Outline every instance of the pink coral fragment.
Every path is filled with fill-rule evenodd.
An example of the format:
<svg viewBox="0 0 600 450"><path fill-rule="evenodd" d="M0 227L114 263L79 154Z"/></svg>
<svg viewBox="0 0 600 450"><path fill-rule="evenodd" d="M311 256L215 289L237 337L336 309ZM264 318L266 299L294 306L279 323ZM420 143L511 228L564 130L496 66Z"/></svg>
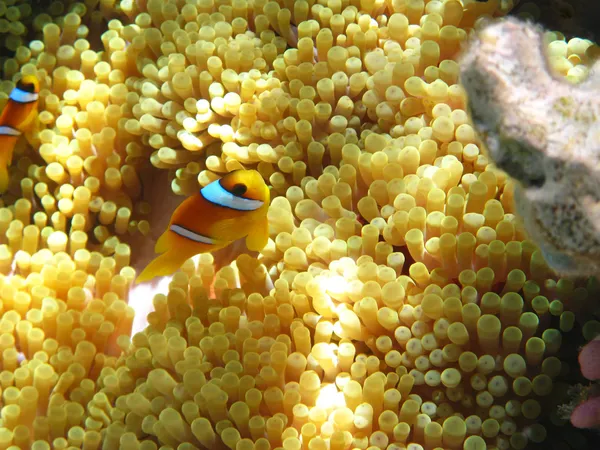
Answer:
<svg viewBox="0 0 600 450"><path fill-rule="evenodd" d="M589 428L596 427L600 421L600 397L596 397L583 403L574 410L571 416L571 423L578 428Z"/></svg>
<svg viewBox="0 0 600 450"><path fill-rule="evenodd" d="M590 380L596 380L600 379L600 339L597 338L586 345L579 354L579 362L581 367L581 371L584 377Z"/></svg>

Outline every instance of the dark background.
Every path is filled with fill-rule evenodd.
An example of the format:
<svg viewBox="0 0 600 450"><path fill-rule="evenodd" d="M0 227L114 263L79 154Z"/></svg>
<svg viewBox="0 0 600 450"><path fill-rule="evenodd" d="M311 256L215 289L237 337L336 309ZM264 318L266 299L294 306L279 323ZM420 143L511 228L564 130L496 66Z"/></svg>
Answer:
<svg viewBox="0 0 600 450"><path fill-rule="evenodd" d="M586 38L596 42L600 42L600 0L532 0L534 1L521 0L516 8L514 8L510 15L515 15L523 10L527 10L529 4L533 3L540 9L541 13L538 22L547 29L551 31L559 31L566 35L567 39L574 37Z"/></svg>

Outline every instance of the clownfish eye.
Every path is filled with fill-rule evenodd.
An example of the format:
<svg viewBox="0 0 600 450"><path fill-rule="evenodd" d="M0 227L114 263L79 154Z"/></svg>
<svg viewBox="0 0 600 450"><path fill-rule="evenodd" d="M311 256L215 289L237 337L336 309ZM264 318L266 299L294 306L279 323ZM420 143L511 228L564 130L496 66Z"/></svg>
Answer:
<svg viewBox="0 0 600 450"><path fill-rule="evenodd" d="M236 196L241 196L246 193L247 189L247 186L243 184L235 184L232 188L231 193Z"/></svg>
<svg viewBox="0 0 600 450"><path fill-rule="evenodd" d="M24 83L20 81L18 84L18 88L26 92L33 93L35 89L34 84L32 83Z"/></svg>

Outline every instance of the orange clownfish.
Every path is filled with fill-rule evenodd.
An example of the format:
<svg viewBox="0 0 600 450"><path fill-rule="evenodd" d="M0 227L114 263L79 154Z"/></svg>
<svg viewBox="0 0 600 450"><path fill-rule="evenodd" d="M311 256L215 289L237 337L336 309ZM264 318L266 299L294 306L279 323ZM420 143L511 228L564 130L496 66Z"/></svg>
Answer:
<svg viewBox="0 0 600 450"><path fill-rule="evenodd" d="M167 228L155 244L155 253L162 253L149 263L136 279L136 283L147 281L155 277L168 275L176 271L188 259L197 254L216 251L241 238L246 237L246 247L252 251L261 251L267 243L269 229L267 215L270 199L270 192L261 175L256 170L236 170L209 184L182 202L174 212Z"/></svg>
<svg viewBox="0 0 600 450"><path fill-rule="evenodd" d="M0 193L5 192L8 187L9 179L8 168L12 161L14 147L18 139L33 123L38 113L37 109L39 94L39 82L36 76L30 75L25 75L22 79L18 81L17 85L11 92L9 99L0 116Z"/></svg>

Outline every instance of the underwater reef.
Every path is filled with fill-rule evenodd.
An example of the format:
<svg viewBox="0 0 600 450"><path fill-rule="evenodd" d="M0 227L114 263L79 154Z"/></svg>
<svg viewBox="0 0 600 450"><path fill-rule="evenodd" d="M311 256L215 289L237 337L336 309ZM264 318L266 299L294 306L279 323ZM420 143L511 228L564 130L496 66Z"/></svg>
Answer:
<svg viewBox="0 0 600 450"><path fill-rule="evenodd" d="M549 58L554 56L551 51L545 52L542 30L514 20L507 20L482 30L462 59L461 81L469 96L469 108L474 124L482 136L489 155L496 165L519 182L514 196L516 210L530 236L541 249L546 260L555 271L562 275L580 276L600 274L600 244L598 233L599 190L597 169L600 146L600 128L598 124L600 106L596 98L600 88L600 61L589 72L584 69L585 81L575 84L555 76L549 64Z"/></svg>
<svg viewBox="0 0 600 450"><path fill-rule="evenodd" d="M592 181L596 120L583 116L596 101L587 89L598 77L588 78L600 49L593 41L504 19L517 2L494 0L103 0L36 2L0 0L0 112L12 108L0 125L0 153L11 146L8 185L0 200L0 450L34 449L217 450L278 450L597 449L599 436L589 429L600 406L595 396L600 328L600 283L591 274L595 260L593 217L575 221L582 238L545 219L524 214L523 204L539 205L532 192L554 181L559 167L573 170L552 193L566 205L586 201L576 187ZM256 170L269 188L269 240L261 251L249 251L243 242L190 258L174 274L135 285L136 277L154 257L155 244L181 201L239 168ZM12 133L25 100L36 98L33 123ZM26 95L24 81L34 78L38 84ZM574 257L583 259L571 273ZM208 213L197 221L215 220Z"/></svg>

